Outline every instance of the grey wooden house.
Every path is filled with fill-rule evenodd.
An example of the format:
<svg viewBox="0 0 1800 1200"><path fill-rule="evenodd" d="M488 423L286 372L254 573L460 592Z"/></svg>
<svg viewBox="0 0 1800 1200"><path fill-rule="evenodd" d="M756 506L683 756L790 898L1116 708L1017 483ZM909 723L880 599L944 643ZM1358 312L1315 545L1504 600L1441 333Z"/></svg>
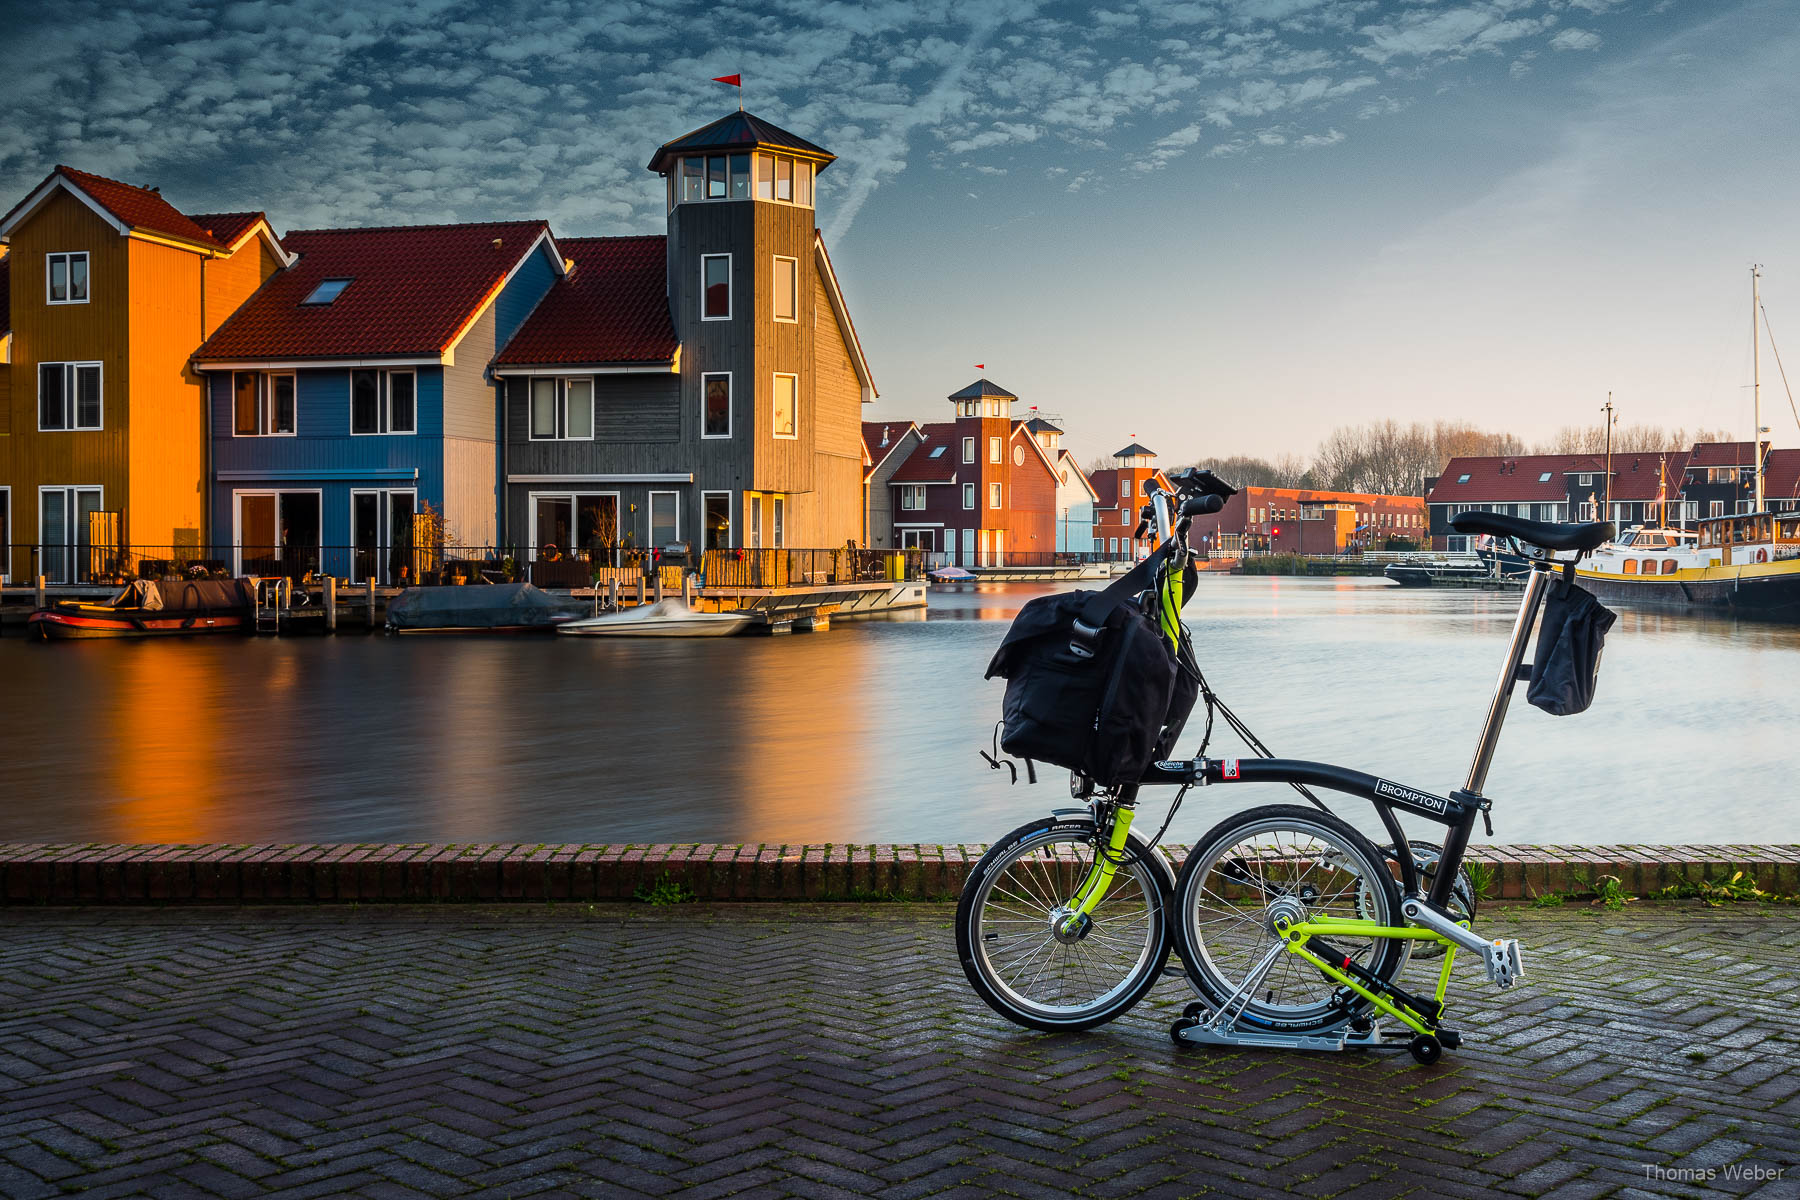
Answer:
<svg viewBox="0 0 1800 1200"><path fill-rule="evenodd" d="M737 112L660 147L648 166L666 179L667 235L559 240L570 266L494 361L504 394L502 520L506 538L532 556L624 546L686 549L839 547L865 536L861 410L876 392L814 217L815 176L834 160L827 151L749 114Z"/></svg>

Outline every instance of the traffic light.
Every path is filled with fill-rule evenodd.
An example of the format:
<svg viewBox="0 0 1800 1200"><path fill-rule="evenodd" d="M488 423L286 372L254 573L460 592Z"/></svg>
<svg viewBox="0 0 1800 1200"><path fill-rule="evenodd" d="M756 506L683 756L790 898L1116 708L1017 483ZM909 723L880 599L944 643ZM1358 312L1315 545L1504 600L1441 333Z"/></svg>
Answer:
<svg viewBox="0 0 1800 1200"><path fill-rule="evenodd" d="M1272 537L1279 538L1281 531L1280 527L1277 525L1272 528Z"/></svg>

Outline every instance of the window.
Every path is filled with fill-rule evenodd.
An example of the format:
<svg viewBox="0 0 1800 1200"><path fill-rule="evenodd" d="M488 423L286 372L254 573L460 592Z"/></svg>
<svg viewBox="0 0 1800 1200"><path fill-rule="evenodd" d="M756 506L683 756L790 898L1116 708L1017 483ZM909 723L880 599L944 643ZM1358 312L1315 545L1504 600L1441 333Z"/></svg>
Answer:
<svg viewBox="0 0 1800 1200"><path fill-rule="evenodd" d="M722 550L732 547L731 510L731 493L727 491L702 492L703 550Z"/></svg>
<svg viewBox="0 0 1800 1200"><path fill-rule="evenodd" d="M301 303L305 305L326 305L332 303L347 287L353 281L349 279L329 279L321 282L311 291Z"/></svg>
<svg viewBox="0 0 1800 1200"><path fill-rule="evenodd" d="M1001 438L997 437L989 437L989 463L998 463L1002 462L1002 451Z"/></svg>
<svg viewBox="0 0 1800 1200"><path fill-rule="evenodd" d="M40 569L50 582L65 583L83 582L88 578L92 564L90 536L92 514L103 509L103 491L97 487L55 487L40 487L38 493Z"/></svg>
<svg viewBox="0 0 1800 1200"><path fill-rule="evenodd" d="M773 380L773 404L772 437L779 439L797 439L798 380L796 375L776 373Z"/></svg>
<svg viewBox="0 0 1800 1200"><path fill-rule="evenodd" d="M1594 477L1593 473L1582 473L1578 475L1578 486L1587 487L1593 485Z"/></svg>
<svg viewBox="0 0 1800 1200"><path fill-rule="evenodd" d="M238 372L233 374L233 436L285 436L295 434L295 409L296 377L291 374L268 374L253 372Z"/></svg>
<svg viewBox="0 0 1800 1200"><path fill-rule="evenodd" d="M998 509L1002 507L1002 484L998 482L989 483L989 509Z"/></svg>
<svg viewBox="0 0 1800 1200"><path fill-rule="evenodd" d="M1024 461L1024 452L1022 444L1015 444L1013 451L1013 461L1015 466L1022 466Z"/></svg>
<svg viewBox="0 0 1800 1200"><path fill-rule="evenodd" d="M409 371L388 371L358 370L351 373L351 434L356 435L383 434L412 434L416 432L416 373Z"/></svg>
<svg viewBox="0 0 1800 1200"><path fill-rule="evenodd" d="M701 375L702 393L702 438L729 438L732 432L731 417L731 373L705 373Z"/></svg>
<svg viewBox="0 0 1800 1200"><path fill-rule="evenodd" d="M973 463L975 460L975 437L964 437L962 440L962 462L967 463Z"/></svg>
<svg viewBox="0 0 1800 1200"><path fill-rule="evenodd" d="M772 312L773 320L778 322L793 323L798 321L798 260L790 257L775 256L773 262L773 297Z"/></svg>
<svg viewBox="0 0 1800 1200"><path fill-rule="evenodd" d="M900 506L902 510L913 511L926 509L926 490L925 485L900 485Z"/></svg>
<svg viewBox="0 0 1800 1200"><path fill-rule="evenodd" d="M785 508L785 499L781 496L774 496L772 500L772 519L771 523L772 543L772 548L785 548L784 512Z"/></svg>
<svg viewBox="0 0 1800 1200"><path fill-rule="evenodd" d="M46 302L51 305L84 304L89 301L89 257L87 252L66 252L46 255Z"/></svg>
<svg viewBox="0 0 1800 1200"><path fill-rule="evenodd" d="M930 458L935 459L942 457L947 448L943 446L933 447L929 455Z"/></svg>
<svg viewBox="0 0 1800 1200"><path fill-rule="evenodd" d="M1465 484L1469 482L1470 478L1470 473L1464 473L1458 476L1457 483L1460 484Z"/></svg>
<svg viewBox="0 0 1800 1200"><path fill-rule="evenodd" d="M594 384L590 378L568 378L536 377L530 380L529 438L533 440L592 440L594 425Z"/></svg>
<svg viewBox="0 0 1800 1200"><path fill-rule="evenodd" d="M321 493L316 490L293 492L235 491L236 515L234 575L299 575L321 564Z"/></svg>
<svg viewBox="0 0 1800 1200"><path fill-rule="evenodd" d="M1724 502L1715 500L1710 502L1709 507L1709 516L1715 518L1720 517L1724 515Z"/></svg>
<svg viewBox="0 0 1800 1200"><path fill-rule="evenodd" d="M100 430L103 426L102 381L102 364L95 362L39 363L38 385L39 431Z"/></svg>
<svg viewBox="0 0 1800 1200"><path fill-rule="evenodd" d="M731 316L731 254L715 254L701 256L702 320L729 320Z"/></svg>
<svg viewBox="0 0 1800 1200"><path fill-rule="evenodd" d="M412 539L417 497L415 490L353 490L351 497L352 582L360 582L372 578L379 584L405 585L418 582L411 574L413 564Z"/></svg>
<svg viewBox="0 0 1800 1200"><path fill-rule="evenodd" d="M1125 508L1121 507L1118 514L1120 525L1131 524L1131 513Z"/></svg>
<svg viewBox="0 0 1800 1200"><path fill-rule="evenodd" d="M722 199L727 197L727 160L724 155L709 156L706 161L706 199Z"/></svg>
<svg viewBox="0 0 1800 1200"><path fill-rule="evenodd" d="M659 548L679 543L679 532L678 493L671 491L651 491L648 496L649 508L649 530L650 546Z"/></svg>
<svg viewBox="0 0 1800 1200"><path fill-rule="evenodd" d="M757 198L811 206L813 202L813 186L814 168L812 163L783 156L760 153L756 156Z"/></svg>
<svg viewBox="0 0 1800 1200"><path fill-rule="evenodd" d="M1128 499L1131 495L1131 487L1129 479L1120 479L1119 484L1119 497Z"/></svg>
<svg viewBox="0 0 1800 1200"><path fill-rule="evenodd" d="M962 487L962 507L966 510L973 510L976 506L976 485L972 483L964 483Z"/></svg>
<svg viewBox="0 0 1800 1200"><path fill-rule="evenodd" d="M1552 477L1552 472L1548 471L1545 471L1540 474L1538 481L1540 483L1548 482Z"/></svg>
<svg viewBox="0 0 1800 1200"><path fill-rule="evenodd" d="M684 201L696 201L704 198L704 159L695 157L682 160L681 171L682 182L681 197Z"/></svg>

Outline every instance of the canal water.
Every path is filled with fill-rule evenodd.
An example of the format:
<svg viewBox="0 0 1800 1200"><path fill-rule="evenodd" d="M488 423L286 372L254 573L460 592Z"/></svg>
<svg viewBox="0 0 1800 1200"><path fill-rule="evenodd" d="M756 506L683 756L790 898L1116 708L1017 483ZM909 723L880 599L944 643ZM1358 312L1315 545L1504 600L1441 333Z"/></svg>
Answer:
<svg viewBox="0 0 1800 1200"><path fill-rule="evenodd" d="M163 842L424 841L767 842L987 841L1066 799L1065 773L1049 769L1038 786L1012 785L977 756L989 743L1003 684L981 676L1011 617L1042 585L988 585L935 594L924 618L839 624L824 635L698 640L360 637L37 644L12 636L0 642L0 707L8 752L0 841ZM1516 699L1489 783L1498 842L1800 842L1795 774L1800 716L1800 629L1625 610L1608 641L1596 705L1585 715L1554 719ZM1339 762L1441 793L1462 783L1518 593L1400 589L1379 580L1313 580L1203 576L1186 612L1212 685L1278 754ZM1188 841L1236 806L1298 799L1281 787L1194 790L1168 836ZM1222 721L1211 752L1230 757L1243 751ZM1201 723L1197 716L1181 749L1195 751ZM1160 821L1162 796L1143 808Z"/></svg>

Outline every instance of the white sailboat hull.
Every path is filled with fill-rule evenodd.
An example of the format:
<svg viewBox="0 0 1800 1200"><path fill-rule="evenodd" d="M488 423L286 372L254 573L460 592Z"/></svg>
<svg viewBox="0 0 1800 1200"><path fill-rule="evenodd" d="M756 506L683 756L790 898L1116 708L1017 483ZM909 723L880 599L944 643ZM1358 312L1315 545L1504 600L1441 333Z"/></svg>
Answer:
<svg viewBox="0 0 1800 1200"><path fill-rule="evenodd" d="M580 636L659 637L719 637L733 635L743 630L752 620L752 614L741 612L721 613L696 612L678 601L668 600L657 603L560 624L555 628L558 634Z"/></svg>

